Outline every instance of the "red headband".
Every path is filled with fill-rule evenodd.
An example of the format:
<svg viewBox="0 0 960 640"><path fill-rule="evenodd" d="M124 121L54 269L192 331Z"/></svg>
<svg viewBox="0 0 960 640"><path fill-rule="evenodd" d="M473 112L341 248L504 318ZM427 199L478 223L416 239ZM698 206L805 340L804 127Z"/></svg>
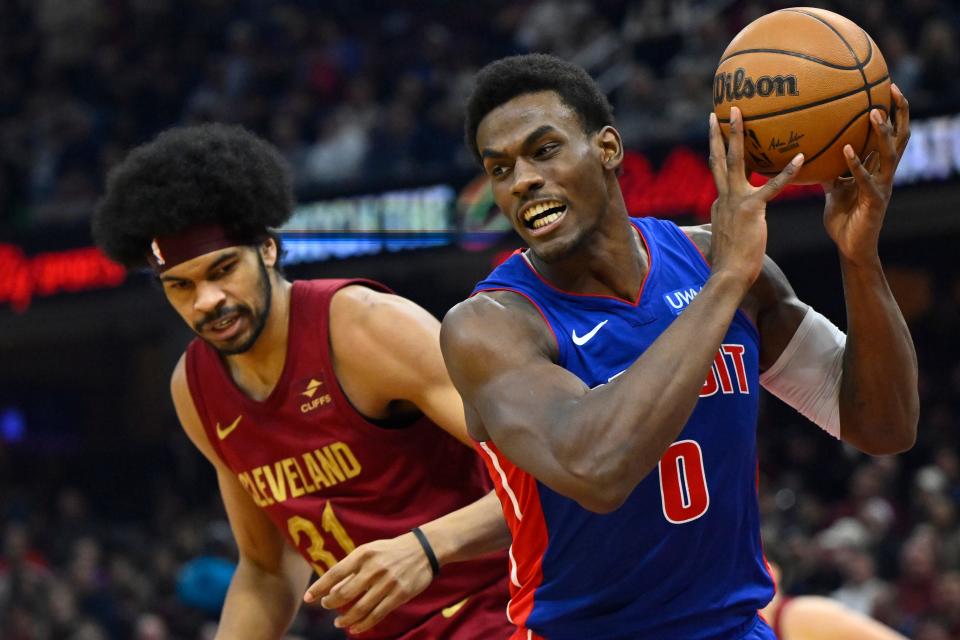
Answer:
<svg viewBox="0 0 960 640"><path fill-rule="evenodd" d="M199 256L216 250L248 243L231 234L221 225L214 223L189 227L177 233L165 236L158 236L152 239L147 259L152 268L158 273L162 273L168 269Z"/></svg>

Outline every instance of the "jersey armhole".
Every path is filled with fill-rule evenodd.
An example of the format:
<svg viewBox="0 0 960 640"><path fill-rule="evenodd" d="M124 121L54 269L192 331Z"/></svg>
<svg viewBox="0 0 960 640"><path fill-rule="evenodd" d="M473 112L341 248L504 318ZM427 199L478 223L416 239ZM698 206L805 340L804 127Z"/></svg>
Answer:
<svg viewBox="0 0 960 640"><path fill-rule="evenodd" d="M212 449L223 464L229 466L220 445L219 439L214 436L213 430L209 427L208 413L196 372L198 354L195 345L192 341L188 346L185 354L184 371L189 395L195 411L200 421L200 425L204 435L210 444Z"/></svg>
<svg viewBox="0 0 960 640"><path fill-rule="evenodd" d="M684 232L682 228L675 224L671 223L672 227L681 235L689 247L691 245L707 270L707 278L709 278L711 266L705 255L691 237ZM735 314L742 319L752 332L759 343L760 339L759 329L755 322L738 306Z"/></svg>
<svg viewBox="0 0 960 640"><path fill-rule="evenodd" d="M488 288L480 289L471 294L471 298L481 293L496 291L504 291L516 294L527 300L538 312L552 335L557 348L558 360L558 365L566 361L567 354L565 344L559 338L552 324L543 309L529 294L514 288L503 286L496 286Z"/></svg>

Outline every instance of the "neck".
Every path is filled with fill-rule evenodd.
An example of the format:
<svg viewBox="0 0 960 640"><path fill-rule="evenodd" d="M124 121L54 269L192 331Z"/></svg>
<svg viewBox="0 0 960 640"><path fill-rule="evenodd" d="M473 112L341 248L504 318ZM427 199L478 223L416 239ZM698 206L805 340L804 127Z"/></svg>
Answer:
<svg viewBox="0 0 960 640"><path fill-rule="evenodd" d="M593 295L608 295L632 302L636 299L641 285L649 267L649 258L637 231L624 212L608 212L603 221L572 251L564 257L550 263L543 262L531 250L525 253L534 267L543 277L562 290Z"/></svg>
<svg viewBox="0 0 960 640"><path fill-rule="evenodd" d="M244 353L224 357L225 362L236 384L254 399L261 400L267 397L279 380L283 370L287 354L289 327L291 283L281 277L276 277L271 272L272 284L272 291L269 316L263 330L252 347Z"/></svg>

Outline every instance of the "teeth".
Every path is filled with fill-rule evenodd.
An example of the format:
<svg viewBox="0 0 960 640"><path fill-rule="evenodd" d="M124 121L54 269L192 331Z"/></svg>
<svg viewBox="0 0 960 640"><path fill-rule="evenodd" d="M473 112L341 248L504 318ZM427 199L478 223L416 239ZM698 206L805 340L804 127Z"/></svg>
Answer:
<svg viewBox="0 0 960 640"><path fill-rule="evenodd" d="M218 329L222 329L228 326L235 319L231 317L220 321L214 324L214 328Z"/></svg>
<svg viewBox="0 0 960 640"><path fill-rule="evenodd" d="M560 218L561 214L559 213L553 213L549 215L534 221L533 226L534 230L550 224Z"/></svg>
<svg viewBox="0 0 960 640"><path fill-rule="evenodd" d="M525 221L529 222L534 217L549 209L563 206L561 202L557 201L549 201L534 205L525 211L523 215Z"/></svg>

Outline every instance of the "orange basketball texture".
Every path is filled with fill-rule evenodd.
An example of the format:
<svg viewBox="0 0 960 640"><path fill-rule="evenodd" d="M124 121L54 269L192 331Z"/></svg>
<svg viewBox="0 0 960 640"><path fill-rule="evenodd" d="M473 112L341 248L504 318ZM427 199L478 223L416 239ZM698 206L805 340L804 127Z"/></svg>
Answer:
<svg viewBox="0 0 960 640"><path fill-rule="evenodd" d="M780 172L797 153L805 153L805 162L795 183L828 182L849 171L841 149L849 143L862 160L876 147L877 140L869 121L869 113L874 108L890 112L890 80L886 64L878 47L865 31L844 16L822 9L798 7L771 12L749 24L733 39L721 58L714 81L714 106L725 139L728 135L730 107L737 106L743 114L745 127L744 149L747 168L771 176Z"/></svg>

